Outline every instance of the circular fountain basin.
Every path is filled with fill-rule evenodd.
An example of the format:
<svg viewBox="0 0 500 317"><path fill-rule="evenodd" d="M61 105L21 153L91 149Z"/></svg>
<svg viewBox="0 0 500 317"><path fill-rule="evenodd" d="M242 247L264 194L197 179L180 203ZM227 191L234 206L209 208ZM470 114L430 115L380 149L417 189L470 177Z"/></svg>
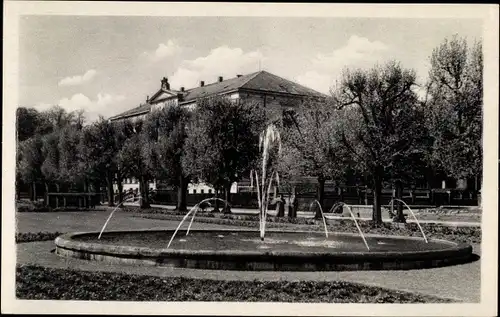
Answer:
<svg viewBox="0 0 500 317"><path fill-rule="evenodd" d="M186 231L179 230L170 247L166 248L174 230L156 231L120 231L106 232L98 239L98 232L71 233L56 237L56 251L58 255L119 264L152 265L186 268L226 270L283 271L327 271L358 270L394 270L428 268L464 263L472 258L472 246L443 240L431 239L426 243L422 238L394 236L364 235L371 250L368 250L359 235L347 233L330 233L328 239L322 232L278 231L267 231L264 241L260 240L259 233L254 230L191 230L187 236Z"/></svg>

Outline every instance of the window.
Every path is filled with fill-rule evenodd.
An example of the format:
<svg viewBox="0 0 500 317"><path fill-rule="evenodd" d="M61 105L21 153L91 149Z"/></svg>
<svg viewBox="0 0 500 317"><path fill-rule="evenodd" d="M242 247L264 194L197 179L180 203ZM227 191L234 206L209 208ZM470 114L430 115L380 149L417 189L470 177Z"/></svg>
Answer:
<svg viewBox="0 0 500 317"><path fill-rule="evenodd" d="M208 189L208 193L211 194L212 193L212 189Z"/></svg>
<svg viewBox="0 0 500 317"><path fill-rule="evenodd" d="M192 193L195 194L197 193L197 190L195 189L193 189Z"/></svg>
<svg viewBox="0 0 500 317"><path fill-rule="evenodd" d="M201 194L204 194L204 190L202 189L200 190Z"/></svg>

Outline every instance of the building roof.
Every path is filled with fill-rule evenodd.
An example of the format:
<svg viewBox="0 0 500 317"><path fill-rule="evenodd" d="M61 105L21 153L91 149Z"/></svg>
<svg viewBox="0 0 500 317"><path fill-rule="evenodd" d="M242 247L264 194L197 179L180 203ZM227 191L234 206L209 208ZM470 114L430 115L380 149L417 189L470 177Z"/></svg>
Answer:
<svg viewBox="0 0 500 317"><path fill-rule="evenodd" d="M161 92L163 92L173 96L175 92L183 95L182 103L189 103L208 96L227 93L232 91L243 90L248 90L292 95L325 98L326 95L314 90L270 73L266 71L260 71L213 83L208 84L183 91L166 90L163 88L156 92L150 101L154 101L157 97L165 95ZM115 119L123 117L128 117L149 112L151 108L151 104L147 103L110 118Z"/></svg>
<svg viewBox="0 0 500 317"><path fill-rule="evenodd" d="M245 89L263 91L274 93L293 94L295 95L325 98L326 95L309 88L288 80L265 71L260 71L254 73L206 85L186 90L184 94L184 102L193 101L200 98L206 97L211 95L223 93L240 89Z"/></svg>
<svg viewBox="0 0 500 317"><path fill-rule="evenodd" d="M250 74L244 75L219 82L204 85L203 87L196 87L185 91L183 97L183 101L192 101L212 95L219 94L227 92L236 90L242 87L249 81L253 79L258 76L260 72L256 72Z"/></svg>
<svg viewBox="0 0 500 317"><path fill-rule="evenodd" d="M114 119L130 117L145 113L149 113L151 109L151 104L141 104L141 105L132 109L126 111L117 115L110 117L109 120L114 120Z"/></svg>
<svg viewBox="0 0 500 317"><path fill-rule="evenodd" d="M324 94L310 88L306 87L294 82L275 75L270 73L266 71L259 71L257 75L253 77L240 88L247 89L274 92L280 93L323 98L328 97Z"/></svg>

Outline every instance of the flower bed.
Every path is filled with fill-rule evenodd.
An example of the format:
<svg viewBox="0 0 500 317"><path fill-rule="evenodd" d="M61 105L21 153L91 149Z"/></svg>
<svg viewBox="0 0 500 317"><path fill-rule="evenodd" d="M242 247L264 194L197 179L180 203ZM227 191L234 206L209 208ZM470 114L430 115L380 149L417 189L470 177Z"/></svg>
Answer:
<svg viewBox="0 0 500 317"><path fill-rule="evenodd" d="M427 237L467 243L481 243L481 227L456 227L439 224L421 223L422 228ZM416 223L408 223L402 226L396 223L384 222L380 227L374 226L373 221L358 221L363 233L391 235L414 236L423 236ZM250 215L214 214L216 213L199 212L194 220L198 222L236 226L259 227L258 215ZM310 218L268 217L266 227L271 228L290 228L291 225L300 230L324 230L323 224L322 220L317 220ZM180 221L186 213L180 213L163 210L131 208L127 207L125 210L131 212L142 213L141 217L152 219L176 220ZM350 232L357 232L357 229L353 221L349 219L327 219L327 227L329 231Z"/></svg>
<svg viewBox="0 0 500 317"><path fill-rule="evenodd" d="M29 232L31 233L16 233L16 243L21 243L39 241L46 241L53 240L57 237L64 233L58 232L41 232L33 233Z"/></svg>
<svg viewBox="0 0 500 317"><path fill-rule="evenodd" d="M16 204L16 211L19 212L48 212L53 211L48 207L43 205L43 202L20 201L17 201Z"/></svg>
<svg viewBox="0 0 500 317"><path fill-rule="evenodd" d="M27 265L17 267L16 274L16 297L20 299L79 300L110 300L133 301L208 301L293 302L354 303L444 303L453 301L430 296L422 295L341 281L325 282L319 282L301 281L297 282L277 281L224 281L178 277L160 277L133 275L121 273L91 272L63 269L46 268L38 266Z"/></svg>

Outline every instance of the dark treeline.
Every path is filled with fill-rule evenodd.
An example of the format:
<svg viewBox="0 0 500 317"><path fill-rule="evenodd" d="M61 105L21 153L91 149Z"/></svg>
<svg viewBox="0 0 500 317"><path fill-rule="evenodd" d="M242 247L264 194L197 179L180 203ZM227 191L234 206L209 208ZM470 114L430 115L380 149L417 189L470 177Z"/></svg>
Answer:
<svg viewBox="0 0 500 317"><path fill-rule="evenodd" d="M474 178L477 185L482 169L482 71L483 67L481 41L469 46L465 40L456 36L445 41L430 54L431 69L426 83L417 83L415 72L393 61L367 69L346 69L325 102L304 101L301 105L291 107L283 106L279 114L254 103L236 102L217 97L199 100L194 110L172 107L153 111L141 120L110 122L103 118L86 125L83 112L67 112L58 106L44 112L22 107L17 109L17 182L31 185L36 197L36 183L63 191L73 187L86 191L107 187L109 205L115 204L113 184L117 184L121 202L123 180L129 176L139 180L142 207L149 207L148 183L154 179L160 179L177 189L177 210L186 210L187 183L206 182L215 188L215 195L230 201L230 185L249 176L251 170L259 167L259 133L270 123L274 123L280 132L283 150L277 166L282 188L291 187L304 176L315 177L317 186L317 200L323 205L326 182L368 186L373 194L373 219L381 224L381 193L384 188L395 188L396 198L402 198L402 189L426 183L432 188L431 180L450 177L460 181ZM405 221L399 205L396 221Z"/></svg>

